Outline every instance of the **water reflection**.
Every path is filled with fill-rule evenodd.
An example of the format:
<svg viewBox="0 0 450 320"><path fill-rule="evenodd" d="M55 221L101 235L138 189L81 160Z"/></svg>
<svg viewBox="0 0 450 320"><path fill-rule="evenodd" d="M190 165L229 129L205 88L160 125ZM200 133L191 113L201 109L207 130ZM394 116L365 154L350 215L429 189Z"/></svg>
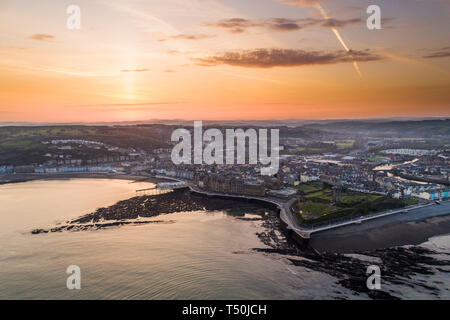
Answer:
<svg viewBox="0 0 450 320"><path fill-rule="evenodd" d="M28 232L34 228L73 218L135 195L135 190L146 186L119 180L101 180L75 179L66 181L38 181L0 186L0 242L0 299L240 299L273 299L326 298L331 294L317 288L318 283L328 287L336 286L334 279L318 272L304 272L298 267L295 275L290 272L285 258L254 253L251 248L265 247L257 237L261 221L239 219L260 217L267 212L248 208L225 211L176 213L159 216L154 219L176 222L121 227L85 232L69 232L33 235ZM72 264L80 266L82 274L82 288L79 292L66 290L66 267ZM343 288L345 294L352 295Z"/></svg>

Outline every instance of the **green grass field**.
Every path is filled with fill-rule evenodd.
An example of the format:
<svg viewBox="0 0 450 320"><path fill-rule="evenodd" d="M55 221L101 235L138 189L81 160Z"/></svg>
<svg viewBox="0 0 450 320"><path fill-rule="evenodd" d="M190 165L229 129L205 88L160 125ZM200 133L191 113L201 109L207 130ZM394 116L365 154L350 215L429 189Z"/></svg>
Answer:
<svg viewBox="0 0 450 320"><path fill-rule="evenodd" d="M310 224L321 223L332 220L352 216L358 216L365 215L381 211L417 204L417 200L411 199L394 199L384 195L364 193L346 190L342 192L339 203L333 203L333 192L330 186L322 185L321 190L316 191L319 186L318 183L309 183L298 186L302 191L307 190L310 192L301 196L302 200L292 208L297 212L297 217L300 222L306 224Z"/></svg>
<svg viewBox="0 0 450 320"><path fill-rule="evenodd" d="M374 157L366 159L370 162L380 162L386 159L387 158L381 157Z"/></svg>
<svg viewBox="0 0 450 320"><path fill-rule="evenodd" d="M300 153L310 154L321 153L329 151L329 149L325 148L313 148L299 147L295 150Z"/></svg>
<svg viewBox="0 0 450 320"><path fill-rule="evenodd" d="M343 140L339 141L336 141L336 145L338 149L349 149L354 147L355 141L356 140Z"/></svg>
<svg viewBox="0 0 450 320"><path fill-rule="evenodd" d="M311 182L307 183L302 183L295 187L299 190L304 193L309 193L316 192L324 188L324 184L321 182Z"/></svg>

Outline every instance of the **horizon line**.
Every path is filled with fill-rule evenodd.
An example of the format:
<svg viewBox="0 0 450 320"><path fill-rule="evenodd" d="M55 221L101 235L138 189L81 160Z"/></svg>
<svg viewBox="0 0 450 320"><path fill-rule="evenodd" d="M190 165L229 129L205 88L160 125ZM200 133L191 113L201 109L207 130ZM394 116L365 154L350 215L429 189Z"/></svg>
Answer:
<svg viewBox="0 0 450 320"><path fill-rule="evenodd" d="M295 118L273 119L226 119L204 120L182 119L155 119L137 120L115 121L91 121L93 122L85 121L32 121L0 121L0 125L12 124L10 125L19 124L27 124L42 125L46 124L59 125L74 125L113 124L127 123L131 124L135 123L162 122L191 122L195 121L212 122L272 122L295 121L350 121L359 120L363 121L378 120L399 120L401 119L414 121L415 120L446 120L450 119L450 115L446 116L405 116L383 117L370 117L338 118Z"/></svg>

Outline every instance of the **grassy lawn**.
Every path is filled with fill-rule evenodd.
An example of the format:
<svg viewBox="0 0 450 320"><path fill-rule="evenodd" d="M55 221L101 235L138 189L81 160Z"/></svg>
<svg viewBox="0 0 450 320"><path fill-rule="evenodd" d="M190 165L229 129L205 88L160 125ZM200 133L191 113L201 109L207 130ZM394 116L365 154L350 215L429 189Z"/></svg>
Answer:
<svg viewBox="0 0 450 320"><path fill-rule="evenodd" d="M323 148L310 148L300 147L295 150L298 152L310 154L318 153L322 153L327 151L327 149Z"/></svg>
<svg viewBox="0 0 450 320"><path fill-rule="evenodd" d="M78 126L43 126L41 127L4 127L0 128L0 137L6 137L10 139L37 137L44 138L61 136L80 137L87 134L93 134L97 131L93 128Z"/></svg>
<svg viewBox="0 0 450 320"><path fill-rule="evenodd" d="M337 204L333 203L333 193L330 186L322 190L303 195L303 200L293 207L297 213L297 217L301 223L308 224L323 223L328 221L353 216L359 216L371 214L376 212L399 208L417 203L417 201L412 199L394 199L383 195L363 193L352 191L344 191L341 195L341 201Z"/></svg>
<svg viewBox="0 0 450 320"><path fill-rule="evenodd" d="M385 196L381 195L375 194L353 193L355 194L352 194L341 196L341 202L344 204L351 204L358 203L364 201L373 202L381 199Z"/></svg>
<svg viewBox="0 0 450 320"><path fill-rule="evenodd" d="M331 203L333 198L331 189L326 189L324 190L323 190L306 195L305 198L306 198L314 202Z"/></svg>
<svg viewBox="0 0 450 320"><path fill-rule="evenodd" d="M340 141L336 141L336 145L338 149L346 149L353 148L354 144L355 144L355 140L342 140Z"/></svg>
<svg viewBox="0 0 450 320"><path fill-rule="evenodd" d="M37 149L42 149L42 144L38 142L30 140L15 140L11 141L8 141L0 142L0 148L3 149L7 150L12 149L20 149L24 150Z"/></svg>
<svg viewBox="0 0 450 320"><path fill-rule="evenodd" d="M308 182L310 183L305 183L299 184L296 188L304 193L310 193L318 191L324 188L324 184L321 182Z"/></svg>
<svg viewBox="0 0 450 320"><path fill-rule="evenodd" d="M367 199L367 196L363 195L348 195L346 196L342 196L341 198L341 202L345 204L349 204L353 203L360 202Z"/></svg>
<svg viewBox="0 0 450 320"><path fill-rule="evenodd" d="M336 210L337 209L333 206L328 204L318 203L309 202L305 202L303 203L299 203L299 214L302 216L309 218L317 218L328 214Z"/></svg>
<svg viewBox="0 0 450 320"><path fill-rule="evenodd" d="M414 199L407 198L403 200L407 206L414 205L418 204L419 202L418 200Z"/></svg>
<svg viewBox="0 0 450 320"><path fill-rule="evenodd" d="M385 160L387 158L381 157L371 157L373 158L366 159L370 162L380 162Z"/></svg>

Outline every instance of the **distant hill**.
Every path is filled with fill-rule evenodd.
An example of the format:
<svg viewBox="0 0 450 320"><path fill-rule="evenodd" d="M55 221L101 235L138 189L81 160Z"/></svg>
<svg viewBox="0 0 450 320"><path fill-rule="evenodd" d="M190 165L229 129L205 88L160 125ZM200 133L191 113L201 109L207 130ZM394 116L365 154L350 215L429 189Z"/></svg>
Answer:
<svg viewBox="0 0 450 320"><path fill-rule="evenodd" d="M353 119L289 119L267 120L206 120L202 122L206 126L214 126L247 127L251 126L264 127L280 127L285 126L292 127L296 127L314 124L343 123L353 122L370 123L382 123L398 121L399 122L421 121L428 120L436 120L436 118L419 118L398 117L394 118L385 118ZM151 124L193 126L193 120L173 119L163 120L165 119L149 119L151 120L133 121L101 122L78 122L68 123L26 122L0 122L0 127L7 126L130 126Z"/></svg>
<svg viewBox="0 0 450 320"><path fill-rule="evenodd" d="M123 148L127 148L142 149L147 151L151 151L157 148L168 147L167 142L173 129L169 126L159 125L137 126L67 126L18 126L0 127L0 165L7 164L20 165L34 163L41 163L48 159L45 156L46 153L54 153L55 151L51 149L49 145L44 145L41 141L48 141L54 139L79 139L102 142L106 144ZM108 155L106 151L96 155L96 157ZM91 156L97 151L93 150L89 150L88 156ZM83 158L83 154L76 154L77 157Z"/></svg>
<svg viewBox="0 0 450 320"><path fill-rule="evenodd" d="M303 127L333 132L355 134L367 136L373 136L410 137L440 137L438 136L450 137L450 119L445 119L441 120L402 121L375 122L359 121L341 121L325 123L308 124Z"/></svg>

